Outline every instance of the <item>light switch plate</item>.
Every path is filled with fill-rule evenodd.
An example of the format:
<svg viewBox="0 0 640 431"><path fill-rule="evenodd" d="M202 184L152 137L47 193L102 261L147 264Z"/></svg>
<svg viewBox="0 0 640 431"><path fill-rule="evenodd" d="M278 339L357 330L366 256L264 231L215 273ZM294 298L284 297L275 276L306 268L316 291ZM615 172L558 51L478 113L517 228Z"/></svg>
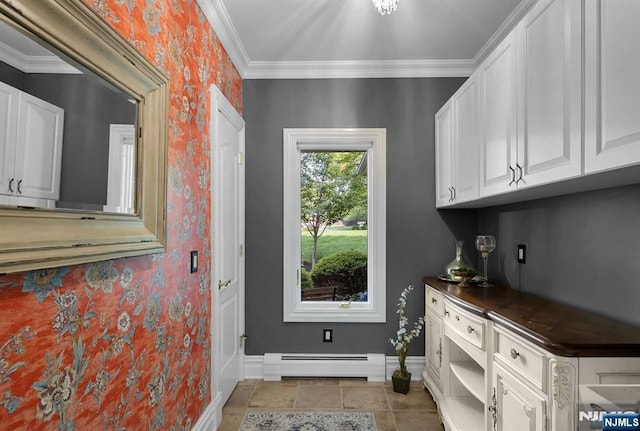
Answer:
<svg viewBox="0 0 640 431"><path fill-rule="evenodd" d="M195 274L198 270L198 252L199 251L195 250L190 252L190 272Z"/></svg>
<svg viewBox="0 0 640 431"><path fill-rule="evenodd" d="M332 338L333 330L331 329L323 329L323 342L328 343L332 343Z"/></svg>
<svg viewBox="0 0 640 431"><path fill-rule="evenodd" d="M523 264L527 263L526 262L526 245L524 244L518 244L517 247L517 262Z"/></svg>

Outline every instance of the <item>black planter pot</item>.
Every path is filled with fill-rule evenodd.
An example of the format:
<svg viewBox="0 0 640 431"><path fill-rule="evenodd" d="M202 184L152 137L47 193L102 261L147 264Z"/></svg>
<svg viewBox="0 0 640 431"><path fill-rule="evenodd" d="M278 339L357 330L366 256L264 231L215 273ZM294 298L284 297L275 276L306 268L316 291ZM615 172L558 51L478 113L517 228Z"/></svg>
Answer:
<svg viewBox="0 0 640 431"><path fill-rule="evenodd" d="M393 388L394 392L405 394L409 393L411 378L411 373L407 373L407 376L398 375L400 374L395 372L392 376L392 380Z"/></svg>

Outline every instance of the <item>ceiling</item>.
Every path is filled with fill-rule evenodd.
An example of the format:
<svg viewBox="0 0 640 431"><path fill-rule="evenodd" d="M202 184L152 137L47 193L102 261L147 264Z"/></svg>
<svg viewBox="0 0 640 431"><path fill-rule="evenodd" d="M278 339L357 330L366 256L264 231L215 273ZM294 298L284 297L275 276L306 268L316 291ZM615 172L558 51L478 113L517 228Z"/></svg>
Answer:
<svg viewBox="0 0 640 431"><path fill-rule="evenodd" d="M390 77L413 76L468 76L479 63L514 25L532 4L534 0L399 0L398 10L389 15L381 16L369 0L197 0L243 78Z"/></svg>

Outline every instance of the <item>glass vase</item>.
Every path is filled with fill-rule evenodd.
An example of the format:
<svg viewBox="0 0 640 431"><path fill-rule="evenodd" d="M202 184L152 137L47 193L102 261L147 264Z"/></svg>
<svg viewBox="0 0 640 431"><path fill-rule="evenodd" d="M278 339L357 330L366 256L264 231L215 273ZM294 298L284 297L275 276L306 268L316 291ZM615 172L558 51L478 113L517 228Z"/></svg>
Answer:
<svg viewBox="0 0 640 431"><path fill-rule="evenodd" d="M478 273L473 266L464 259L463 250L464 241L455 241L456 250L456 254L455 258L445 266L445 277L454 281L458 281L463 282L472 278Z"/></svg>

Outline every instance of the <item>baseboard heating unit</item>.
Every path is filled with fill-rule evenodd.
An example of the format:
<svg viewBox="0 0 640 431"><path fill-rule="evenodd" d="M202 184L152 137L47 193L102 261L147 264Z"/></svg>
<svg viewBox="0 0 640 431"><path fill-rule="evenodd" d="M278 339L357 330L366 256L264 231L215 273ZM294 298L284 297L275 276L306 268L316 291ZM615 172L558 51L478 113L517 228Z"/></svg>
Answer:
<svg viewBox="0 0 640 431"><path fill-rule="evenodd" d="M384 381L386 374L384 354L364 354L360 355L344 354L299 354L265 353L264 358L263 369L265 381L277 381L285 377L341 377L346 378L365 377L370 381Z"/></svg>

